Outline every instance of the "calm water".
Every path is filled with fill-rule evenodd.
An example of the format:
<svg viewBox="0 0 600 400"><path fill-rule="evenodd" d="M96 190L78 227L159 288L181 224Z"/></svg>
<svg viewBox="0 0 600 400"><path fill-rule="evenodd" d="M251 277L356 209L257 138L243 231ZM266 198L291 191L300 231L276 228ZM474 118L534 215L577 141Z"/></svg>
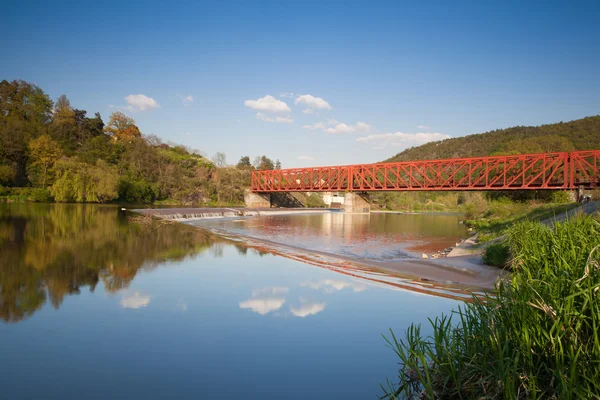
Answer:
<svg viewBox="0 0 600 400"><path fill-rule="evenodd" d="M392 351L386 348L381 335L391 328L400 333L412 322L421 322L457 307L457 301L399 289L394 277L387 277L387 283L378 283L359 274L355 276L254 250L190 226L175 223L149 227L130 223L116 207L83 205L0 205L0 329L0 399L61 398L192 398L301 399L318 398L375 399L380 392L379 384L397 375L397 360ZM255 232L281 241L296 237L300 245L314 244L322 250L341 250L364 255L364 250L344 247L372 236L402 238L411 243L396 252L395 257L407 257L409 246L426 244L428 235L441 243L464 235L447 217L411 216L410 227L395 216L371 215L371 219L341 220L301 216L274 219L275 234L267 228ZM258 219L244 224L266 225L267 220ZM375 259L385 253L374 249Z"/></svg>

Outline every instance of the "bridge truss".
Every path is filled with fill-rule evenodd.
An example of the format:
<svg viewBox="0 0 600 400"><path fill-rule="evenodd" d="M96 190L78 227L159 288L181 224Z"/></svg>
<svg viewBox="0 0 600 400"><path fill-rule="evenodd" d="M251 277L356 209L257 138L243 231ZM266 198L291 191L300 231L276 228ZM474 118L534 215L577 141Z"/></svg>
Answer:
<svg viewBox="0 0 600 400"><path fill-rule="evenodd" d="M254 192L320 192L353 191L365 192L376 191L443 191L466 190L527 190L550 189L573 189L580 186L591 188L600 187L600 150L467 158L383 163L339 166L302 168L275 170L253 171L250 189Z"/></svg>

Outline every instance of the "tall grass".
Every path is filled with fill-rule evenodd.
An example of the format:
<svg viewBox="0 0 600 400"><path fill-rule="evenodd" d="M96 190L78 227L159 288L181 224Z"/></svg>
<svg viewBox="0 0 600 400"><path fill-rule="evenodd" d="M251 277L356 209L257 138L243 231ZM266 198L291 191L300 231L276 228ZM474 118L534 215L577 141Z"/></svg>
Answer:
<svg viewBox="0 0 600 400"><path fill-rule="evenodd" d="M386 339L400 358L399 384L387 384L385 398L474 399L565 399L600 398L600 223L591 217L580 217L550 228L534 222L521 222L509 228L505 242L509 249L514 272L508 280L499 283L497 292L492 296L463 305L454 314L430 320L433 330L433 335L424 337L419 326L409 327L404 338L398 339L393 332Z"/></svg>

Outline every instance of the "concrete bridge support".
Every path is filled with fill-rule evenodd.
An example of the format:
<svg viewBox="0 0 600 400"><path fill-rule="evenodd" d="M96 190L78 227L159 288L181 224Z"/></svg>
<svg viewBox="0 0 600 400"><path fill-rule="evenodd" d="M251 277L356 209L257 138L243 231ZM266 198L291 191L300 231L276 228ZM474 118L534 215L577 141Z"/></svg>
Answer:
<svg viewBox="0 0 600 400"><path fill-rule="evenodd" d="M244 200L246 208L271 208L271 193L257 193L251 192L248 188L244 194Z"/></svg>
<svg viewBox="0 0 600 400"><path fill-rule="evenodd" d="M344 196L344 212L349 213L370 213L370 197L368 193L347 192Z"/></svg>

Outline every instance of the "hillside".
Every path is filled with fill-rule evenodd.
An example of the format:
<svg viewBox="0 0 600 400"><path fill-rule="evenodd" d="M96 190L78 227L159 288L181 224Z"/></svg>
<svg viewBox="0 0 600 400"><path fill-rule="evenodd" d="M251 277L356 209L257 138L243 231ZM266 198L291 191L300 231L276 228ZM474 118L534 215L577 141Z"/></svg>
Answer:
<svg viewBox="0 0 600 400"><path fill-rule="evenodd" d="M596 149L600 149L600 115L571 121L531 127L523 126L502 129L429 143L420 146L407 149L384 161L386 162L450 158L459 157L473 157L491 155L501 155L561 151Z"/></svg>

